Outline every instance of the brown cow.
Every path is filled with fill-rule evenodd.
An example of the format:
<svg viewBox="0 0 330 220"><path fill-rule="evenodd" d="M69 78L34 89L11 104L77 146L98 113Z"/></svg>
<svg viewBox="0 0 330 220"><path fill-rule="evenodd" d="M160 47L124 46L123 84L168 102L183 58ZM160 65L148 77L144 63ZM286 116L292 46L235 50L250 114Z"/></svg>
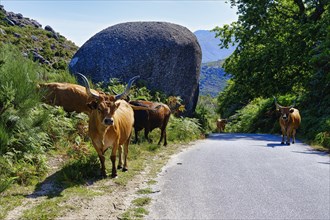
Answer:
<svg viewBox="0 0 330 220"><path fill-rule="evenodd" d="M82 112L88 114L91 112L91 109L85 104L93 100L92 96L88 95L84 86L81 86L76 84L66 83L61 83L55 82L53 83L43 83L38 85L38 88L42 95L43 95L42 100L44 102L51 105L62 106L65 111L72 112L74 111L78 113ZM96 91L91 89L92 94L98 94L98 96L106 96L106 94L102 92Z"/></svg>
<svg viewBox="0 0 330 220"><path fill-rule="evenodd" d="M295 142L296 129L298 128L301 122L301 118L298 109L294 108L295 104L295 103L289 107L285 107L278 104L276 98L274 97L276 108L280 113L281 115L279 119L279 121L282 133L282 140L281 144L284 144L285 135L287 137L286 144L290 146L290 140L292 136L292 144L296 143Z"/></svg>
<svg viewBox="0 0 330 220"><path fill-rule="evenodd" d="M126 96L132 84L136 79L138 77L134 77L130 80L126 89L122 94L114 96L100 96L91 91L87 78L81 74L77 74L82 77L85 85L87 94L95 100L93 100L87 104L91 111L89 115L89 135L92 140L93 145L98 154L101 165L101 172L102 176L106 177L105 164L105 159L104 155L107 149L112 146L111 158L112 166L112 173L111 175L113 178L117 176L116 161L116 156L117 148L119 151L119 156L118 169L122 169L123 171L127 171L127 163L128 147L132 129L134 122L134 113L132 107L125 101L120 99L124 96ZM124 163L123 165L121 155L122 151L121 145L124 145Z"/></svg>
<svg viewBox="0 0 330 220"><path fill-rule="evenodd" d="M166 104L154 102L139 100L135 101L130 101L129 103L134 106L139 106L149 108L149 110L134 110L134 117L135 121L134 125L135 135L135 143L139 142L138 141L138 132L143 129L145 129L145 137L151 144L152 140L148 136L149 132L156 128L160 128L161 132L161 136L158 144L159 146L164 137L164 146L167 146L166 128L171 114L171 110Z"/></svg>
<svg viewBox="0 0 330 220"><path fill-rule="evenodd" d="M224 132L225 127L228 121L227 119L217 119L217 124L216 122L217 128L218 133Z"/></svg>

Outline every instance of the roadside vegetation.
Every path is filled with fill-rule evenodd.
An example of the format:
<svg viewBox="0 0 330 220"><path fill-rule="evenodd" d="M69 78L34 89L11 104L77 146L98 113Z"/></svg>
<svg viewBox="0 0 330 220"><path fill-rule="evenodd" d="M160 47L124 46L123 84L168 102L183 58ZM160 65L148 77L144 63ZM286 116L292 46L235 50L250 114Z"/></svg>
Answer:
<svg viewBox="0 0 330 220"><path fill-rule="evenodd" d="M0 191L1 195L0 208L0 218L3 219L13 208L22 203L27 196L40 193L49 198L40 204L32 210L26 210L22 216L29 219L48 218L54 218L73 207L57 206L69 199L71 194L80 195L83 199L91 198L99 193L92 190L82 191L81 187L91 182L101 181L99 173L99 160L87 134L88 116L82 113L67 113L60 107L55 107L42 103L37 88L38 83L47 81L76 82L74 78L65 70L50 70L24 57L16 47L9 44L0 44L0 141ZM150 145L140 133L141 144L131 144L129 152L129 172L119 174L119 178L112 180L116 184L124 186L136 175L143 171L147 163L167 151L174 152L179 145L198 139L203 138L206 128L201 127L200 118L207 117L200 112L199 118L186 118L171 116L167 129L168 140L170 147L165 148L157 145L160 135L158 129L150 133L150 137L155 141ZM167 97L159 93L152 93L144 87L140 88L134 86L130 95L130 99L145 98L154 101L160 101L166 103L168 99L178 101L180 97ZM102 87L104 91L109 91L111 87L118 92L126 86L121 84L114 78L109 85L94 85L98 90ZM50 181L56 185L52 189L43 191L43 187ZM160 164L151 171L156 174L165 160L166 156L160 159ZM107 158L106 163L107 170L111 170L111 161ZM110 187L107 191L115 190Z"/></svg>
<svg viewBox="0 0 330 220"><path fill-rule="evenodd" d="M238 45L236 51L225 61L224 66L226 72L232 76L225 89L218 95L218 113L224 118L233 119L227 128L229 132L247 132L280 133L279 127L276 123L279 115L275 114L274 95L282 106L291 106L296 99L296 106L300 111L302 122L297 134L299 138L313 145L317 145L326 150L330 149L330 87L330 55L329 51L330 45L330 6L329 1L320 0L314 1L291 0L254 2L248 1L239 1L231 0L230 4L237 6L239 17L237 22L214 29L222 47L226 47L232 44Z"/></svg>
<svg viewBox="0 0 330 220"><path fill-rule="evenodd" d="M77 47L62 36L55 40L47 31L28 27L12 27L3 21L4 15L0 13L0 28L6 32L0 35L0 201L0 219L4 219L12 209L21 205L31 196L44 198L32 209L22 210L21 219L53 219L62 215L68 211L77 209L73 200L87 201L102 194L114 192L141 174L148 165L148 173L155 176L164 164L169 155L181 149L181 145L200 138L216 130L215 122L218 117L229 118L230 122L226 128L226 132L267 133L280 134L280 128L277 122L279 116L275 110L273 95L281 105L290 105L295 102L302 116L302 124L297 133L298 138L326 150L330 150L330 77L329 72L330 24L329 3L325 1L302 1L284 1L279 2L271 1L266 4L248 1L229 1L239 7L240 21L214 29L221 41L223 48L234 42L238 49L224 63L225 71L231 75L226 87L215 99L210 96L200 96L194 118L184 118L172 115L167 128L169 146L165 148L156 144L159 137L158 128L149 135L155 142L150 145L140 133L141 144L131 144L129 150L129 172L119 173L119 178L111 180L113 184L104 186L105 180L99 177L99 160L87 134L87 124L88 118L85 114L67 113L60 107L49 106L41 102L37 87L39 82L67 82L76 83L76 79L67 72L67 64ZM167 103L180 103L180 97L168 97L158 92L152 92L137 83L130 93L131 100L142 99ZM134 200L132 208L120 216L124 219L142 218L147 212L144 207L149 204L150 200L147 195L154 192L148 187L137 192L141 196ZM97 84L92 87L111 93L113 89L119 93L126 87L117 79L111 79L108 85ZM33 60L30 53L36 49L50 63L41 65ZM174 112L184 111L184 106L178 105ZM106 165L110 172L111 163L107 154ZM147 185L156 183L150 180ZM38 37L32 40L31 35ZM52 187L46 188L50 182Z"/></svg>

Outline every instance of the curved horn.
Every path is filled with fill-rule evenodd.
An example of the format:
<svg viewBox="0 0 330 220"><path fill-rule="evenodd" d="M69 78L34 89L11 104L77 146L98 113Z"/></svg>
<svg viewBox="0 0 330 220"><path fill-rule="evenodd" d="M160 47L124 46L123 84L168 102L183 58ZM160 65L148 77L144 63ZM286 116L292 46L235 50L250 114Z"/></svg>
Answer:
<svg viewBox="0 0 330 220"><path fill-rule="evenodd" d="M100 96L91 92L90 86L87 78L82 74L78 72L76 74L82 78L84 85L86 89L86 93L90 96L98 100L100 97Z"/></svg>
<svg viewBox="0 0 330 220"><path fill-rule="evenodd" d="M129 80L128 84L124 92L115 96L115 98L116 100L121 99L127 96L134 81L140 77L139 75L137 76L135 76Z"/></svg>
<svg viewBox="0 0 330 220"><path fill-rule="evenodd" d="M294 108L296 104L296 100L294 100L293 105L289 106L289 108Z"/></svg>
<svg viewBox="0 0 330 220"><path fill-rule="evenodd" d="M278 104L275 96L273 96L275 104L277 109L282 108L282 106Z"/></svg>
<svg viewBox="0 0 330 220"><path fill-rule="evenodd" d="M118 93L113 89L111 89L112 93L116 95L118 95Z"/></svg>

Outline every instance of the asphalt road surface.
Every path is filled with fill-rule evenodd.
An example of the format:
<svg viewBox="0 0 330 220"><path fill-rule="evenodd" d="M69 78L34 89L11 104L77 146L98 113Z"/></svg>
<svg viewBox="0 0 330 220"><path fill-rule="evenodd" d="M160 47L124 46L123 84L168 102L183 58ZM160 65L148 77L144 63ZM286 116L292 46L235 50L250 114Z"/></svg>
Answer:
<svg viewBox="0 0 330 220"><path fill-rule="evenodd" d="M149 208L149 214L145 219L326 219L330 219L330 163L328 154L316 151L299 141L289 146L280 144L281 136L254 134L235 134L223 133L214 135L204 140L198 141L190 148L173 157L163 169L157 179L157 184L153 187L155 192L152 196L152 202Z"/></svg>

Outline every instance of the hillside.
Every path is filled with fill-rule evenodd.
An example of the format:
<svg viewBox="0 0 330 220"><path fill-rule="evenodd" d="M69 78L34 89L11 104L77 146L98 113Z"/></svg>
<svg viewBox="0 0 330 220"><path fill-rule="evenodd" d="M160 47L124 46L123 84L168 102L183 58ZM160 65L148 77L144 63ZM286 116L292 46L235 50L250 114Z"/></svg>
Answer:
<svg viewBox="0 0 330 220"><path fill-rule="evenodd" d="M220 49L219 45L220 43L219 39L215 37L215 32L213 32L206 30L199 30L194 32L194 33L198 40L202 50L202 63L206 63L214 61L222 60L228 57L232 54L236 47L232 46L230 48L226 49Z"/></svg>
<svg viewBox="0 0 330 220"><path fill-rule="evenodd" d="M219 61L217 62L213 62L202 64L201 72L200 77L200 95L209 95L212 97L216 97L220 91L221 91L225 88L227 80L231 77L227 75L226 74L221 66L223 62L224 61Z"/></svg>
<svg viewBox="0 0 330 220"><path fill-rule="evenodd" d="M21 13L7 12L1 4L0 7L0 42L7 44L12 44L19 48L23 55L30 58L35 61L37 61L47 67L51 67L57 69L66 69L69 61L78 48L75 44L67 39L48 25L43 28L41 24L35 20L24 17Z"/></svg>

